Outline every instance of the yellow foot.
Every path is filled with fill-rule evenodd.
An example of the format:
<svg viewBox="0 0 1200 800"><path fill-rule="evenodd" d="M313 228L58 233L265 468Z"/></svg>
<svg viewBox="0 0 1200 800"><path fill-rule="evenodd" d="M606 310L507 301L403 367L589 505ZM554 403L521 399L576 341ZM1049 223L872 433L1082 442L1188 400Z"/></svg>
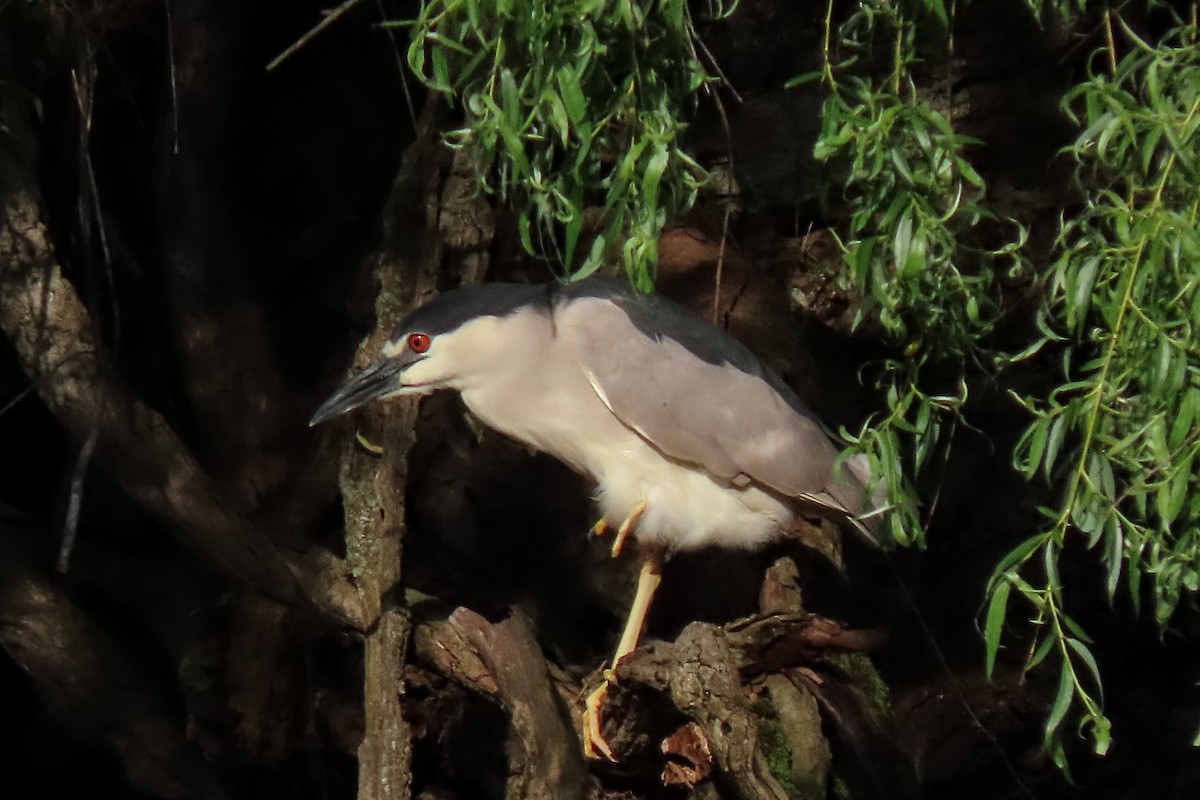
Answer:
<svg viewBox="0 0 1200 800"><path fill-rule="evenodd" d="M582 717L582 733L584 753L588 759L596 760L602 756L610 761L616 761L615 757L602 732L602 709L609 685L615 678L612 670L606 670L604 680L598 688L589 694L585 701L585 707Z"/></svg>
<svg viewBox="0 0 1200 800"><path fill-rule="evenodd" d="M589 536L599 537L605 535L608 531L610 527L608 521L602 516L589 531Z"/></svg>
<svg viewBox="0 0 1200 800"><path fill-rule="evenodd" d="M647 508L647 502L643 499L634 507L626 519L623 521L618 530L611 549L611 555L614 559L619 556L623 548L624 542L635 525Z"/></svg>

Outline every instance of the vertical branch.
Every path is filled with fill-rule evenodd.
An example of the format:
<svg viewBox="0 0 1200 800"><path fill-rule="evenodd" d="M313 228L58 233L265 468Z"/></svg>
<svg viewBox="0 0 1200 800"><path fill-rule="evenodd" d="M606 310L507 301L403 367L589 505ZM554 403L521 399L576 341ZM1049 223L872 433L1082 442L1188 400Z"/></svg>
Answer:
<svg viewBox="0 0 1200 800"><path fill-rule="evenodd" d="M354 437L348 437L342 461L341 478L345 507L348 560L357 579L364 604L376 622L365 636L363 658L364 738L358 748L360 800L406 800L410 795L411 773L411 736L401 708L404 663L411 627L408 610L392 602L400 593L391 590L399 583L404 529L403 481L416 403L407 400L392 416L397 434L379 458L362 449ZM360 349L360 355L369 351L373 336Z"/></svg>
<svg viewBox="0 0 1200 800"><path fill-rule="evenodd" d="M359 800L406 800L411 794L411 735L402 712L403 672L411 625L409 610L398 603L405 521L404 489L417 409L416 399L406 399L367 412L368 437L380 436L385 443L379 456L361 445L357 436L347 437L342 459L340 478L345 512L347 558L358 581L360 593L369 618L377 620L364 638L363 666L364 738L359 747ZM370 361L391 329L385 305L397 301L395 285L400 271L383 258L377 270L381 282L377 329L360 347L355 360L359 365Z"/></svg>
<svg viewBox="0 0 1200 800"><path fill-rule="evenodd" d="M411 794L411 732L402 712L404 663L412 625L409 610L402 605L400 586L405 525L405 487L418 407L414 398L371 407L358 415L359 433L347 437L339 474L345 515L347 557L369 619L375 620L364 639L364 737L359 749L359 800L406 800ZM432 103L423 114L417 140L407 153L384 211L385 237L375 257L375 273L381 285L376 303L376 328L359 347L354 364L360 368L373 360L399 320L399 315L434 295L441 258L440 238L436 231L436 204L428 200L435 185L437 160L430 147L436 148ZM380 448L363 444L380 443Z"/></svg>

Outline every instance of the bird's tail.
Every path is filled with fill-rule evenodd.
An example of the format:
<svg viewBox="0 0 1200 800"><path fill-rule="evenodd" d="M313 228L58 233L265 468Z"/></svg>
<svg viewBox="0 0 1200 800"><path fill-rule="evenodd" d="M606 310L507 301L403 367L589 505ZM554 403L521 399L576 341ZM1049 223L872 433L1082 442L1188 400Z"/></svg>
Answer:
<svg viewBox="0 0 1200 800"><path fill-rule="evenodd" d="M844 460L823 493L834 503L826 503L826 507L835 512L840 512L838 521L851 528L872 546L884 547L883 526L883 513L886 503L886 486L883 481L871 473L866 455L861 453Z"/></svg>

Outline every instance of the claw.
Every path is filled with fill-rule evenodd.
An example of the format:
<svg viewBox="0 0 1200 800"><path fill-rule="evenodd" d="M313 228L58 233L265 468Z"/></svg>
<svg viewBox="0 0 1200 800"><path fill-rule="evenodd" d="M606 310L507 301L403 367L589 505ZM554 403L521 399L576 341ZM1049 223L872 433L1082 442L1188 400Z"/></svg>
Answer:
<svg viewBox="0 0 1200 800"><path fill-rule="evenodd" d="M582 736L585 757L592 760L597 760L602 756L612 762L616 761L613 751L605 739L602 732L602 708L611 680L612 670L607 670L603 681L599 687L589 694L585 701L585 707L582 717Z"/></svg>
<svg viewBox="0 0 1200 800"><path fill-rule="evenodd" d="M662 550L649 547L645 549L636 592L621 639L611 662L613 666L605 671L603 683L586 698L582 721L582 734L584 751L587 758L596 760L602 756L611 761L617 760L602 733L602 707L610 684L616 681L616 666L621 660L635 649L651 601L660 582L664 555ZM631 525L645 508L643 502L622 526Z"/></svg>

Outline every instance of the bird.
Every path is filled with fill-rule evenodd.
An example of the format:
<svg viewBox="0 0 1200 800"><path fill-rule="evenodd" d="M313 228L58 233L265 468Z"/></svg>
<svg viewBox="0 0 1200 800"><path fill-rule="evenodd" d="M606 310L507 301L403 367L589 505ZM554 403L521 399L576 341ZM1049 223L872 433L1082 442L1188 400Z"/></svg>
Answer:
<svg viewBox="0 0 1200 800"><path fill-rule="evenodd" d="M438 295L403 318L372 363L337 390L312 415L313 426L377 400L449 390L458 392L467 408L488 427L559 460L593 481L601 519L591 531L599 535L615 528L612 552L618 555L628 535L636 539L641 560L636 592L618 645L600 686L586 699L582 735L586 755L616 760L601 731L602 706L618 662L635 649L666 561L672 554L707 547L752 549L787 535L804 515L819 514L877 544L880 510L868 491L873 483L864 458L842 459L831 433L799 397L746 347L723 330L663 296L639 293L623 280L597 275L579 281L536 284L492 283L461 286Z"/></svg>

